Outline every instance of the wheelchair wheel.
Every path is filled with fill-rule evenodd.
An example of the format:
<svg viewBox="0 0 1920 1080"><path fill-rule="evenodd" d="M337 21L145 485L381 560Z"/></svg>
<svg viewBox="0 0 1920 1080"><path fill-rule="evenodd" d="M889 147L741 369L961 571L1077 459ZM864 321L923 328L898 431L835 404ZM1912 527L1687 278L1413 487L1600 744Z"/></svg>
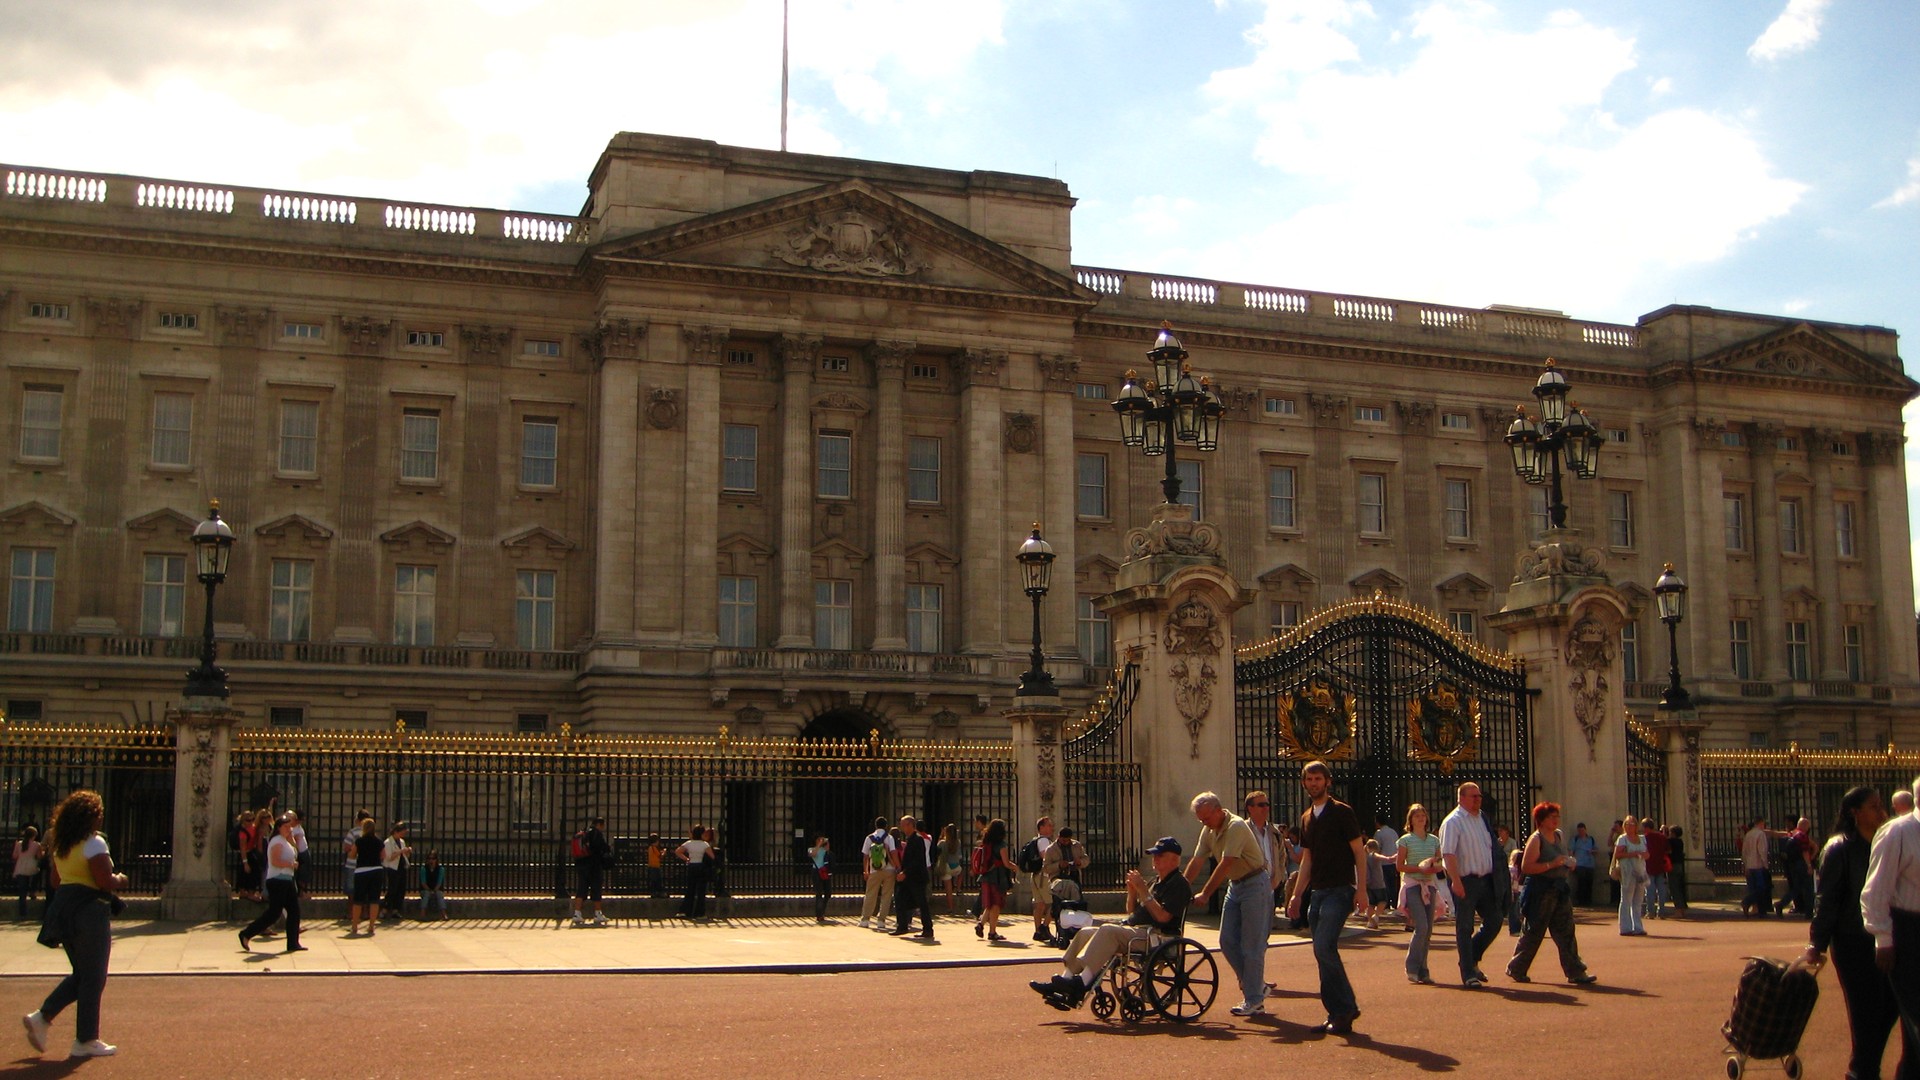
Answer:
<svg viewBox="0 0 1920 1080"><path fill-rule="evenodd" d="M1154 1011L1177 1023L1186 1023L1197 1019L1209 1009L1216 995L1218 983L1217 966L1210 952L1197 942L1186 938L1178 938L1163 943L1149 954L1144 965L1143 981L1149 1003Z"/></svg>
<svg viewBox="0 0 1920 1080"><path fill-rule="evenodd" d="M1113 994L1103 988L1095 991L1090 1007L1093 1014L1096 1018L1104 1020L1110 1018L1114 1013L1117 1002Z"/></svg>
<svg viewBox="0 0 1920 1080"><path fill-rule="evenodd" d="M1144 1018L1148 1008L1147 1003L1140 998L1131 994L1127 994L1120 1000L1120 1007L1122 1018L1127 1022L1138 1022Z"/></svg>

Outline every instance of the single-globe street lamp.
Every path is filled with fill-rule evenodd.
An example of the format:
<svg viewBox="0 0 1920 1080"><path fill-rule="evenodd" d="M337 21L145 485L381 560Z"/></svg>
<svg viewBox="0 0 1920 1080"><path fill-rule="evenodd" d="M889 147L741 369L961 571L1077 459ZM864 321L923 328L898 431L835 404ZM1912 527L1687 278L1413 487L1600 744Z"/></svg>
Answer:
<svg viewBox="0 0 1920 1080"><path fill-rule="evenodd" d="M1581 409L1568 403L1570 385L1550 357L1531 392L1539 403L1540 419L1537 424L1526 412L1524 405L1516 407L1516 416L1503 440L1509 445L1515 473L1529 485L1549 485L1548 517L1552 528L1564 528L1566 507L1562 487L1562 460L1567 471L1582 479L1593 479L1597 473L1598 456L1606 438Z"/></svg>
<svg viewBox="0 0 1920 1080"><path fill-rule="evenodd" d="M214 664L215 657L213 601L217 586L223 582L228 570L230 555L236 536L219 515L217 499L210 503L210 518L198 525L191 534L198 580L206 586L206 595L201 664L187 673L185 695L189 698L227 698L229 694L226 672Z"/></svg>
<svg viewBox="0 0 1920 1080"><path fill-rule="evenodd" d="M1653 588L1660 618L1667 626L1669 633L1670 657L1669 684L1661 696L1658 709L1671 711L1692 709L1692 702L1689 693L1681 686L1677 646L1677 627L1684 617L1685 597L1688 587L1675 572L1673 564L1668 562Z"/></svg>
<svg viewBox="0 0 1920 1080"><path fill-rule="evenodd" d="M1148 356L1153 368L1152 378L1142 384L1134 370L1126 372L1126 380L1112 405L1120 420L1124 446L1141 448L1145 456L1164 456L1166 460L1162 489L1166 504L1178 503L1181 484L1177 474L1176 449L1178 442L1192 443L1201 453L1217 451L1221 419L1225 408L1205 377L1195 380L1187 363L1188 354L1165 321Z"/></svg>
<svg viewBox="0 0 1920 1080"><path fill-rule="evenodd" d="M1031 600L1033 609L1031 667L1021 675L1015 697L1058 697L1058 691L1050 674L1045 669L1042 647L1040 610L1042 598L1049 592L1051 565L1056 557L1051 546L1042 538L1039 525L1035 522L1032 533L1021 546L1016 556L1024 575L1024 591Z"/></svg>

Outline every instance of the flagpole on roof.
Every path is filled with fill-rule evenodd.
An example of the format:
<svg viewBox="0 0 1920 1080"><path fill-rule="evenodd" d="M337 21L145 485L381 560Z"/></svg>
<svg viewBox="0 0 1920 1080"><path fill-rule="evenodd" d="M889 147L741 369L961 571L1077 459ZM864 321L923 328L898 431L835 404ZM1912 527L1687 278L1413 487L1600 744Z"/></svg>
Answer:
<svg viewBox="0 0 1920 1080"><path fill-rule="evenodd" d="M786 153L787 145L789 75L788 48L789 0L782 0L783 15L782 30L781 110L780 117L780 150Z"/></svg>

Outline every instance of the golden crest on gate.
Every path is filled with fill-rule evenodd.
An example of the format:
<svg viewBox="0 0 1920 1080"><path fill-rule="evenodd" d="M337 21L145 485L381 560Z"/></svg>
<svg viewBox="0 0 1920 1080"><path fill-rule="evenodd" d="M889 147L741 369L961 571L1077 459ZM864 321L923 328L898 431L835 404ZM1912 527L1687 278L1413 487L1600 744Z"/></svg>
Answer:
<svg viewBox="0 0 1920 1080"><path fill-rule="evenodd" d="M1442 682L1407 703L1410 757L1418 761L1439 762L1444 774L1451 774L1455 763L1476 758L1481 730L1481 707L1478 699L1470 695L1463 695L1456 686Z"/></svg>
<svg viewBox="0 0 1920 1080"><path fill-rule="evenodd" d="M1279 697L1276 704L1278 733L1281 744L1281 756L1302 759L1343 760L1352 758L1357 727L1357 706L1353 694L1336 694L1324 684L1312 683Z"/></svg>

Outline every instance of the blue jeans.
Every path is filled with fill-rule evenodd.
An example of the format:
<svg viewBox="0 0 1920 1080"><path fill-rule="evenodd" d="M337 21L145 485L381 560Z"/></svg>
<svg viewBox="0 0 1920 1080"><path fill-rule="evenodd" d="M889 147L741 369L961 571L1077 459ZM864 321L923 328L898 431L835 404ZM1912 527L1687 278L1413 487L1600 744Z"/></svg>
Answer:
<svg viewBox="0 0 1920 1080"><path fill-rule="evenodd" d="M1260 873L1251 880L1230 885L1220 919L1220 945L1225 958L1239 980L1243 1003L1259 1003L1265 996L1264 968L1273 912L1273 894L1267 875Z"/></svg>
<svg viewBox="0 0 1920 1080"><path fill-rule="evenodd" d="M1407 908L1413 931L1405 961L1405 970L1408 975L1424 978L1429 977L1427 958L1433 926L1434 910L1439 901L1437 890L1431 903L1424 901L1425 891L1417 888L1407 894ZM1436 888L1446 888L1442 884Z"/></svg>
<svg viewBox="0 0 1920 1080"><path fill-rule="evenodd" d="M1664 874L1650 874L1645 901L1645 912L1648 916L1664 918L1666 906L1672 901L1668 887L1668 875Z"/></svg>
<svg viewBox="0 0 1920 1080"><path fill-rule="evenodd" d="M1495 890L1509 888L1503 873L1498 879L1493 875L1463 876L1460 880L1465 896L1455 895L1455 923L1456 945L1462 981L1474 976L1480 971L1480 961L1498 934L1500 922L1499 897ZM1476 915L1480 923L1477 932L1474 926Z"/></svg>
<svg viewBox="0 0 1920 1080"><path fill-rule="evenodd" d="M1314 890L1312 909L1309 913L1313 948L1320 979L1320 996L1330 1019L1350 1018L1359 1012L1354 993L1339 954L1339 939L1348 917L1353 912L1355 891L1351 885Z"/></svg>
<svg viewBox="0 0 1920 1080"><path fill-rule="evenodd" d="M1768 913L1772 900L1771 876L1769 871L1763 868L1745 870L1746 888L1742 902L1743 914L1753 908L1755 914L1764 915Z"/></svg>
<svg viewBox="0 0 1920 1080"><path fill-rule="evenodd" d="M1618 918L1620 932L1624 934L1643 932L1642 917L1642 907L1648 887L1648 879L1644 876L1633 876L1623 873L1621 881L1621 899Z"/></svg>

